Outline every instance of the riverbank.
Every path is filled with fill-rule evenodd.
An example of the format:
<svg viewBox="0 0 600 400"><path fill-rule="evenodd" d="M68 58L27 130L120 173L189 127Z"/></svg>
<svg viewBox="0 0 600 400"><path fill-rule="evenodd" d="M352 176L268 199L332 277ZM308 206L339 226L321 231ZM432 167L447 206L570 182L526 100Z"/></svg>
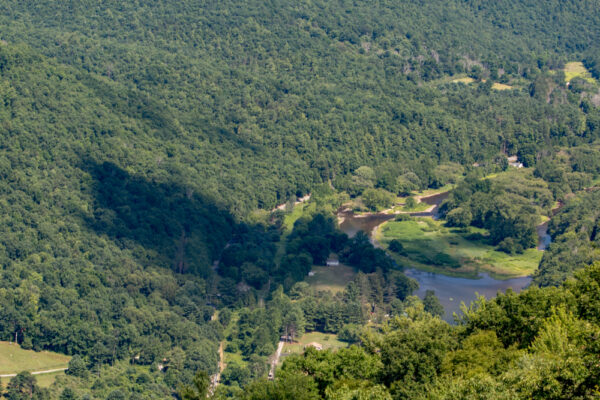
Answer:
<svg viewBox="0 0 600 400"><path fill-rule="evenodd" d="M417 218L409 221L389 221L381 224L373 230L373 243L379 247L387 250L389 242L394 239L400 241L404 248L403 254L387 251L396 261L399 265L424 271L442 274L448 276L475 279L479 278L481 272L485 272L495 279L504 280L531 275L537 269L543 253L535 249L528 249L522 254L512 255L496 250L494 246L487 244L484 237L486 231L471 227L462 229L445 227L443 222L427 218Z"/></svg>
<svg viewBox="0 0 600 400"><path fill-rule="evenodd" d="M431 191L425 195L420 195L415 197L417 200L417 206L422 205L427 205L427 207L416 207L408 211L402 211L394 210L397 206L377 212L356 212L348 204L344 204L336 213L339 228L352 238L358 231L363 231L373 238L373 231L381 224L392 219L397 215L404 214L417 217L430 217L435 218L440 204L448 197L450 191Z"/></svg>

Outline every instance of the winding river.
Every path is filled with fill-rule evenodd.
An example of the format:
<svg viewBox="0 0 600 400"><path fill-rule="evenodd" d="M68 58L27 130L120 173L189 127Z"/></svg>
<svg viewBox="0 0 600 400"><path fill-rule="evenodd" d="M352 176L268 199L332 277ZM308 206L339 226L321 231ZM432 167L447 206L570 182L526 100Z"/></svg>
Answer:
<svg viewBox="0 0 600 400"><path fill-rule="evenodd" d="M504 280L497 280L482 272L478 279L472 279L452 277L441 274L423 271L405 267L404 271L406 275L416 280L419 284L419 288L415 294L423 298L427 290L434 290L445 310L444 319L449 322L454 322L453 313L460 315L461 301L468 305L477 298L477 294L482 295L489 299L496 296L499 291L504 292L509 288L517 292L528 286L531 281L531 277L522 277ZM340 221L340 229L352 238L358 231L362 231L372 236L373 231L384 222L395 218L394 214L378 213L356 215L349 209L338 211L338 217ZM422 202L432 205L434 207L424 212L409 213L416 216L437 218L438 205L448 197L448 191L427 197L420 198ZM540 240L538 249L544 250L550 242L550 237L547 233L547 223L538 226L537 230Z"/></svg>

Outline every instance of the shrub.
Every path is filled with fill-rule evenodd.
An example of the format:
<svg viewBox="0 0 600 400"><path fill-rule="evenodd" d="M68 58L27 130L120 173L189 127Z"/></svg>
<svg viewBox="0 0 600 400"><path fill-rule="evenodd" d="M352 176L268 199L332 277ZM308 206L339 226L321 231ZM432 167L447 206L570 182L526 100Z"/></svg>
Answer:
<svg viewBox="0 0 600 400"><path fill-rule="evenodd" d="M413 220L413 217L409 214L397 214L395 218L395 221L409 221Z"/></svg>
<svg viewBox="0 0 600 400"><path fill-rule="evenodd" d="M402 244L399 240L395 239L394 239L389 243L388 248L389 250L398 254L402 255L406 255L406 252Z"/></svg>

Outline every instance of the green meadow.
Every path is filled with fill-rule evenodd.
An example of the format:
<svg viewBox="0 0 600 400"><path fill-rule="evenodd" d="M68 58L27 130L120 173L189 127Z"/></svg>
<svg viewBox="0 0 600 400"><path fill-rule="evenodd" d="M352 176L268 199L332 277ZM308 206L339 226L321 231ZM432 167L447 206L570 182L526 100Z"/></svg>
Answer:
<svg viewBox="0 0 600 400"><path fill-rule="evenodd" d="M13 374L23 371L33 372L38 371L62 368L66 368L71 357L56 353L46 351L36 352L32 350L24 350L18 345L6 342L0 342L0 375Z"/></svg>
<svg viewBox="0 0 600 400"><path fill-rule="evenodd" d="M428 218L417 218L409 221L392 221L385 223L377 233L377 240L386 250L391 240L396 239L402 243L404 250L402 255L389 251L399 264L419 269L457 276L473 277L480 271L485 271L494 277L502 279L529 275L537 268L543 253L535 249L530 249L519 255L511 255L495 250L494 246L487 244L485 238L486 230L470 227L462 229L445 227L442 221L438 221Z"/></svg>
<svg viewBox="0 0 600 400"><path fill-rule="evenodd" d="M304 352L306 346L311 343L317 343L321 345L323 349L333 349L333 350L341 348L348 347L348 343L339 340L335 334L331 334L318 332L307 332L297 341L292 343L286 343L283 348L282 356L293 354L300 354Z"/></svg>

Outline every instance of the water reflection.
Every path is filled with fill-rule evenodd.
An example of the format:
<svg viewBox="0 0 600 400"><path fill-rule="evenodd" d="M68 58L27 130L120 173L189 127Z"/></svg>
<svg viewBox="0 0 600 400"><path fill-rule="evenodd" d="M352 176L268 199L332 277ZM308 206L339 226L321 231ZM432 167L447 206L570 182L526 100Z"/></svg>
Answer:
<svg viewBox="0 0 600 400"><path fill-rule="evenodd" d="M461 301L468 305L476 299L476 293L484 296L488 299L495 297L499 291L504 292L511 287L515 292L519 292L531 283L531 277L523 277L504 280L497 280L484 273L480 274L480 279L472 279L452 277L440 274L412 269L405 269L405 274L414 279L419 283L419 288L414 294L422 298L424 297L426 290L434 290L445 310L444 320L453 322L453 313L461 314L460 307Z"/></svg>

